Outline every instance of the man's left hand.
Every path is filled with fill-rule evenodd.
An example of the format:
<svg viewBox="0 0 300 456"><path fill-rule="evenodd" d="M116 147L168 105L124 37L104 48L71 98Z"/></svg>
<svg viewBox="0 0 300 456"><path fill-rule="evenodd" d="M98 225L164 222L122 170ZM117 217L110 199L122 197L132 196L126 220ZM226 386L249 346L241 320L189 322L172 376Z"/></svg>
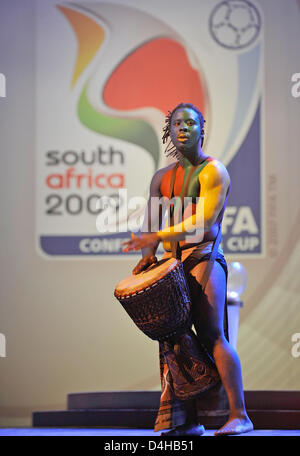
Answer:
<svg viewBox="0 0 300 456"><path fill-rule="evenodd" d="M131 234L131 240L122 243L123 248L122 251L125 252L132 251L136 251L145 248L153 247L157 245L157 243L161 240L157 233L142 233L141 235L137 236L132 233Z"/></svg>

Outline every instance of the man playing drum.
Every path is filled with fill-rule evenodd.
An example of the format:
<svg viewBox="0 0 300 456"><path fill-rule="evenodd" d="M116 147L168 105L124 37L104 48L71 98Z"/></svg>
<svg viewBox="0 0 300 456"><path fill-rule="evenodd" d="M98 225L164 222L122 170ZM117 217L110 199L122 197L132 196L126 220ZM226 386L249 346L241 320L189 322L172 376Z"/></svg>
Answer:
<svg viewBox="0 0 300 456"><path fill-rule="evenodd" d="M207 156L202 149L205 122L201 113L194 105L181 103L166 118L163 141L171 138L171 154L177 157L177 162L157 171L153 177L150 187L150 197L148 205L148 224L152 226L150 208L151 197L169 197L170 182L173 178L173 194L178 197L184 187L186 197L193 197L191 208L183 213L183 219L172 226L135 236L133 233L131 240L125 243L123 251L133 251L142 249L143 257L134 269L132 274L138 274L157 261L155 253L161 240L166 251L164 258L172 257L171 244L178 240L177 248L181 250L181 257L191 293L193 321L197 336L213 359L216 366L228 399L229 411L223 408L223 416L229 416L226 422L214 435L223 435L238 434L251 431L253 427L245 408L240 361L236 352L228 342L224 330L224 316L226 297L227 268L221 247L218 248L218 252L209 275L204 292L201 288L200 283L220 228L230 188L230 178L224 165L217 160ZM201 418L201 407L204 415L209 415L203 403L209 401L209 394L192 401L177 401L168 390L168 379L167 370L161 359L161 368L162 384L166 400L162 403L154 430L172 428L164 435L201 435L205 429L197 423ZM190 235L197 219L197 232L202 234L198 241ZM203 209L198 211L197 205Z"/></svg>

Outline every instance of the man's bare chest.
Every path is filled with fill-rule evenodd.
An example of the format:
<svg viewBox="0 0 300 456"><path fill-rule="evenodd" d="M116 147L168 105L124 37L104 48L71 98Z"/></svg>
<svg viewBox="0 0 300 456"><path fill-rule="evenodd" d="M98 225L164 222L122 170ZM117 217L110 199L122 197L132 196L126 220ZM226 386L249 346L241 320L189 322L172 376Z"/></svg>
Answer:
<svg viewBox="0 0 300 456"><path fill-rule="evenodd" d="M173 191L172 195L177 197L181 196L190 197L194 199L200 196L200 189L199 174L202 170L195 168L190 176L191 170L190 168L184 169L180 165L176 171L174 182ZM170 189L173 171L173 169L169 170L163 175L160 186L160 191L162 196L169 198L170 194Z"/></svg>

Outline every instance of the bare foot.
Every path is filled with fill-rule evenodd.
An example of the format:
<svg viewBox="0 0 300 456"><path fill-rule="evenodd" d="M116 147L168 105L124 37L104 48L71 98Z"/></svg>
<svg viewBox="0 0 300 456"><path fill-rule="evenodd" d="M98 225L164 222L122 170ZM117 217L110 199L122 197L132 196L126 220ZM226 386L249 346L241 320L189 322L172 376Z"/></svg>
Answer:
<svg viewBox="0 0 300 456"><path fill-rule="evenodd" d="M229 419L220 429L216 431L214 435L218 436L229 435L235 435L248 432L253 430L253 425L251 421L247 415L246 417Z"/></svg>
<svg viewBox="0 0 300 456"><path fill-rule="evenodd" d="M186 436L184 435L191 436L201 436L205 431L205 430L204 426L195 424L189 424L187 425L182 425L175 428L167 432L165 432L161 433L161 436Z"/></svg>

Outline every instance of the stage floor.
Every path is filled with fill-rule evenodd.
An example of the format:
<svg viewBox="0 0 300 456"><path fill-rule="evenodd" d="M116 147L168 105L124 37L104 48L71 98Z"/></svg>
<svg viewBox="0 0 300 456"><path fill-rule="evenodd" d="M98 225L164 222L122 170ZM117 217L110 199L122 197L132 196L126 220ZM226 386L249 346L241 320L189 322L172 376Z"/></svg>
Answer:
<svg viewBox="0 0 300 456"><path fill-rule="evenodd" d="M100 428L0 428L0 436L108 436L115 437L119 436L130 437L136 436L159 437L161 432L155 432L148 429ZM300 437L300 430L256 430L243 434L234 437L253 436L268 436L272 437L277 436L287 437L292 436L296 436ZM202 437L209 436L213 436L215 431L210 429L205 431Z"/></svg>

